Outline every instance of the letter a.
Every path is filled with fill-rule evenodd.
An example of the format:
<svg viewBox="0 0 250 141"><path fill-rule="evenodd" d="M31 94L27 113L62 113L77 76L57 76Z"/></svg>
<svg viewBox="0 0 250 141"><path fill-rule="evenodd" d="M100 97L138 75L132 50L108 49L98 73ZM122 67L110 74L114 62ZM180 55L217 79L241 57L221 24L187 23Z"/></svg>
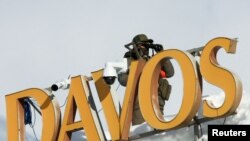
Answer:
<svg viewBox="0 0 250 141"><path fill-rule="evenodd" d="M96 112L91 108L92 97L87 80L87 78L82 76L72 77L70 89L68 97L68 101L65 110L64 117L62 125L59 136L59 141L69 141L71 138L71 133L80 130L84 129L86 135L88 140L93 141L97 141L104 140L104 136L101 130ZM74 122L74 120L76 112L76 108L80 109L79 110L80 118L83 120L76 122Z"/></svg>

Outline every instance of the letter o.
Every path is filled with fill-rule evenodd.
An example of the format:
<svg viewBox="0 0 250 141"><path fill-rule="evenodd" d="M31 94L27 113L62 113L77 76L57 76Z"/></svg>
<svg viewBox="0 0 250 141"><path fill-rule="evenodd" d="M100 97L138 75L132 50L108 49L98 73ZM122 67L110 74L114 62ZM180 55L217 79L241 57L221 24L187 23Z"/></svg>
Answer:
<svg viewBox="0 0 250 141"><path fill-rule="evenodd" d="M198 75L195 58L190 54L186 52L180 50L174 49L170 49L161 52L157 54L147 62L145 66L141 75L139 86L139 102L142 114L146 122L152 127L158 129L164 130L186 125L190 122L198 110L201 99L201 90L199 82ZM158 93L157 88L159 76L160 68L160 61L165 58L168 57L175 59L179 64L182 71L182 75L184 83L183 92L184 92L181 107L178 113L175 118L169 121L165 121L159 109L158 98Z"/></svg>

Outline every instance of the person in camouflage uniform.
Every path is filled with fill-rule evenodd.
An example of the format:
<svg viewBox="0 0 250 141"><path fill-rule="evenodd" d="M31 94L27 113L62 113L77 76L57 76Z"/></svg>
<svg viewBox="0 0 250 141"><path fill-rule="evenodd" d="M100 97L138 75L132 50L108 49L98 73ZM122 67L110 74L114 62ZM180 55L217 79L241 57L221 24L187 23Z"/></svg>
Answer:
<svg viewBox="0 0 250 141"><path fill-rule="evenodd" d="M135 47L133 49L125 53L124 58L127 58L128 62L128 66L130 66L131 61L140 59L141 58L147 61L148 60L153 56L153 52L151 56L149 54L149 50L150 48L157 53L163 50L162 46L158 44L153 44L153 40L152 39L148 39L146 35L144 34L138 34L133 38L132 43ZM165 101L169 99L170 94L171 90L171 85L169 85L168 81L166 78L172 77L174 74L174 69L172 63L171 63L169 58L166 58L161 61L161 72L159 76L158 95L159 106L162 114L163 114L165 103ZM138 98L136 96L133 111L133 115L132 124L135 125L140 124L144 122L141 111L140 110ZM121 85L126 87L127 82L128 78L129 70L125 73L122 73L118 75L118 80Z"/></svg>

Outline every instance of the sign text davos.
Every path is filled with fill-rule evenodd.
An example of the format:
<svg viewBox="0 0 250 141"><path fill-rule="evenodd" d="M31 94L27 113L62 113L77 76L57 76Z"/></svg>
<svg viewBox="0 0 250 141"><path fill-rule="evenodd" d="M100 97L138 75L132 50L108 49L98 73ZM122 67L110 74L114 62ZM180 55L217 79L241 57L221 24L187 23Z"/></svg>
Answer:
<svg viewBox="0 0 250 141"><path fill-rule="evenodd" d="M198 71L195 58L187 52L176 49L169 49L158 53L146 63L142 60L132 62L131 66L126 90L121 113L120 115L116 112L115 105L110 92L110 86L106 85L102 78L103 70L92 72L92 78L95 83L99 98L103 108L108 127L112 140L127 140L129 136L129 131L131 123L134 98L138 91L138 94L141 111L146 122L152 127L156 129L163 130L171 129L185 126L190 122L197 112L201 102L201 86L199 80ZM101 130L100 124L97 118L96 112L92 109L88 98L91 94L87 76L77 76L72 78L67 102L62 123L60 120L60 109L55 99L51 99L50 95L47 90L33 88L10 94L6 96L7 114L8 140L15 141L23 139L24 129L23 117L24 111L21 105L20 100L24 98L31 97L35 99L40 107L42 115L42 119L43 123L41 141L52 141L56 140L63 141L70 140L72 132L84 129L87 139L92 141L104 140L104 136ZM232 114L236 109L240 103L242 92L242 87L240 79L234 73L218 64L216 57L218 51L221 47L228 53L235 53L236 49L236 40L222 37L210 40L207 44L202 52L200 60L200 71L204 79L215 86L221 88L225 93L225 100L221 107L214 107L205 100L202 105L203 111L205 117L215 118ZM175 60L179 65L181 69L184 83L183 88L183 100L179 112L173 120L165 121L159 109L157 89L158 77L160 70L160 62L164 57L169 57ZM81 120L74 123L74 118L76 113L77 107Z"/></svg>

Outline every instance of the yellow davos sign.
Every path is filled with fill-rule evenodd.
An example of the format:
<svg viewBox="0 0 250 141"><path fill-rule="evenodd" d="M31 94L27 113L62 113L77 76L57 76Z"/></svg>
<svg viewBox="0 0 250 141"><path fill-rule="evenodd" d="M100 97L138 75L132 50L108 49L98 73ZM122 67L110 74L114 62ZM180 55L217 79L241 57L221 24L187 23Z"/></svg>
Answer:
<svg viewBox="0 0 250 141"><path fill-rule="evenodd" d="M116 111L114 102L111 95L110 86L107 85L102 78L103 70L92 72L92 78L95 83L100 101L102 105L110 134L112 140L128 140L135 97L138 93L140 108L144 119L150 126L156 129L163 130L173 129L186 126L189 124L197 112L201 101L201 87L195 58L187 52L175 49L170 49L158 53L147 62L141 60L137 61L133 61L130 67L130 71L124 99L120 116ZM89 141L105 140L97 115L92 109L88 98L91 94L88 81L91 81L85 76L77 76L72 78L66 107L62 123L60 120L60 110L57 103L45 90L39 89L28 89L15 93L6 95L8 135L8 140L13 141L24 140L24 125L23 121L24 115L24 111L21 103L24 98L32 97L37 101L42 113L43 125L41 140L44 141L52 140L67 141L71 139L71 133L83 128ZM225 93L225 100L221 107L216 108L204 100L203 105L204 117L214 118L227 116L235 112L240 102L242 93L242 85L240 80L234 73L219 65L216 59L217 52L220 48L224 48L227 53L235 53L236 49L236 40L227 38L220 37L212 40L207 43L201 55L200 62L200 70L203 77L210 83L222 89ZM157 87L158 83L160 68L160 61L167 57L176 60L181 69L184 83L182 104L179 112L173 120L165 121L159 108ZM81 120L77 122L74 122L75 113L78 107Z"/></svg>

